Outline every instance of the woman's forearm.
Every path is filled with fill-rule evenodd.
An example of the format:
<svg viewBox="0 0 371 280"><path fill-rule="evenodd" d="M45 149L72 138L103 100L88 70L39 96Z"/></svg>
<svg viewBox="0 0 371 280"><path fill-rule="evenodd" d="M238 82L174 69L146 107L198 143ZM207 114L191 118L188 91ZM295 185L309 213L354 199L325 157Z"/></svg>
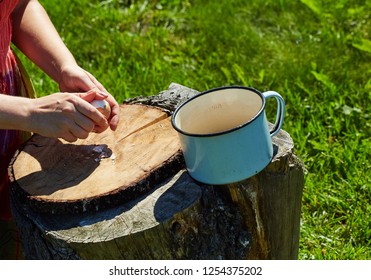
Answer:
<svg viewBox="0 0 371 280"><path fill-rule="evenodd" d="M30 99L22 97L18 97L0 94L0 129L12 129L17 130L32 131L29 128L29 115Z"/></svg>
<svg viewBox="0 0 371 280"><path fill-rule="evenodd" d="M51 21L45 10L39 2L35 0L20 0L18 5L12 14L13 28L13 42L24 54L53 79L57 82L59 82L61 77L61 73L64 67L72 64L76 64L74 57L65 45Z"/></svg>
<svg viewBox="0 0 371 280"><path fill-rule="evenodd" d="M0 94L0 129L10 129L27 131L37 133L47 137L62 138L72 143L78 139L85 139L93 130L99 133L107 129L109 124L105 116L98 111L94 106L89 103L96 97L96 92L91 91L84 93L56 93L46 96L34 99Z"/></svg>

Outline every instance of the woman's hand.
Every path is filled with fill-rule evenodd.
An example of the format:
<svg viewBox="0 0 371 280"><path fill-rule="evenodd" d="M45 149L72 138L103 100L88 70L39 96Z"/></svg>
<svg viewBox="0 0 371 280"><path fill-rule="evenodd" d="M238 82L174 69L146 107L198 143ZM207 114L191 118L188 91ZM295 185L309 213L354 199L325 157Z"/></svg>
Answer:
<svg viewBox="0 0 371 280"><path fill-rule="evenodd" d="M64 66L61 71L61 77L59 81L59 87L62 92L87 92L92 90L96 92L95 99L106 99L111 108L111 115L108 120L111 129L116 130L119 120L119 106L117 102L113 97L95 77L90 73L75 64L69 64L71 65ZM86 100L90 102L93 100Z"/></svg>
<svg viewBox="0 0 371 280"><path fill-rule="evenodd" d="M87 138L90 132L102 132L107 129L109 125L105 117L93 106L87 101L95 99L97 93L92 90L85 93L57 93L47 96L29 100L28 110L29 110L28 126L26 130L34 132L47 137L62 138L69 142L73 142L79 139L83 139Z"/></svg>

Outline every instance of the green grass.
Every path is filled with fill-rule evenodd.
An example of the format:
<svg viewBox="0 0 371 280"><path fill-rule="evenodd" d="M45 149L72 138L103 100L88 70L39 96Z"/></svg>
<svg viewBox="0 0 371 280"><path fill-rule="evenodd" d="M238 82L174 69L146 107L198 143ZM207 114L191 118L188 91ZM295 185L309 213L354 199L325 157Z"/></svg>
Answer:
<svg viewBox="0 0 371 280"><path fill-rule="evenodd" d="M167 88L172 81L200 91L223 85L237 84L252 86L262 91L270 89L281 93L287 104L287 113L283 128L294 138L297 154L303 161L307 169L303 199L299 259L371 259L371 176L370 171L371 141L371 35L370 20L371 0L349 0L328 1L320 0L234 0L214 1L210 0L132 1L43 0L45 6L64 40L82 66L95 75L120 102L130 97L155 94ZM31 64L26 63L39 95L44 95L57 90L57 86ZM268 108L268 117L273 116L271 104Z"/></svg>

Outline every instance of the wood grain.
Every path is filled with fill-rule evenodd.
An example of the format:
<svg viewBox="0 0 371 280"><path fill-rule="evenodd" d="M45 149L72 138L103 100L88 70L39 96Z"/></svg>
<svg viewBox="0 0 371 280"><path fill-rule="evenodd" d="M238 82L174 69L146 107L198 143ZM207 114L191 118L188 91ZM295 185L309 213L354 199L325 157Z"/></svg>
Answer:
<svg viewBox="0 0 371 280"><path fill-rule="evenodd" d="M11 171L13 180L35 207L42 211L64 211L68 212L72 210L84 211L93 208L90 204L94 200L94 207L103 208L106 203L112 204L112 199L105 201L105 199L119 193L121 201L123 191L131 199L144 191L134 187L140 182L146 179L150 180L151 174L158 172L162 165L175 157L180 153L180 146L176 132L172 128L170 119L165 112L158 108L141 105L121 105L121 123L115 132L108 130L101 134L91 134L88 138L71 144L59 139L46 138L39 135L34 135L17 155L12 165ZM156 178L162 178L157 174ZM149 185L156 182L152 181Z"/></svg>

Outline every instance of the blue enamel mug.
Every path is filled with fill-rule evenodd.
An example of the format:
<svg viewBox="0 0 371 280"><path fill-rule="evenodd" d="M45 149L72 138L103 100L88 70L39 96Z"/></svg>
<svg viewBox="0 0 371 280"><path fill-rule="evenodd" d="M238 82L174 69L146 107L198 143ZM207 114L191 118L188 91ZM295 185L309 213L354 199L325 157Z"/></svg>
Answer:
<svg viewBox="0 0 371 280"><path fill-rule="evenodd" d="M273 150L272 137L278 133L282 126L285 112L285 103L281 95L274 91L260 92L252 87L234 86L229 86L212 89L201 93L189 99L176 108L172 116L172 125L178 133L187 170L191 177L202 183L215 185L219 185L239 182L256 174L265 168L273 158ZM267 98L275 98L277 102L277 110L276 119L273 127L270 131L265 112L265 106Z"/></svg>

